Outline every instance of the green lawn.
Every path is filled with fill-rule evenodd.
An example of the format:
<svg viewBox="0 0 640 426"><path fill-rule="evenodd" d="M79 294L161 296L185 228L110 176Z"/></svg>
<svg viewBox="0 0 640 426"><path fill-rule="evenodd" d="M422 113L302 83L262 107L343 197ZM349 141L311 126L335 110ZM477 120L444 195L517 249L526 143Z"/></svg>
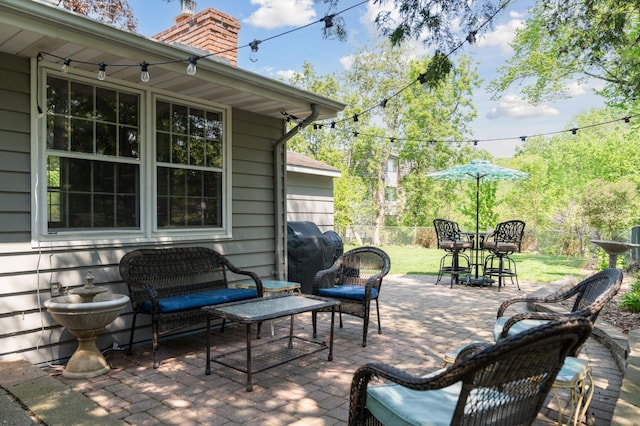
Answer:
<svg viewBox="0 0 640 426"><path fill-rule="evenodd" d="M577 257L556 256L522 253L517 253L512 256L517 263L518 279L524 282L552 282L568 276L581 278L587 276L583 269L587 261ZM388 253L391 259L391 274L406 274L437 275L440 260L444 253L441 249L428 249L418 246L382 246L383 250ZM346 251L354 246L347 246Z"/></svg>

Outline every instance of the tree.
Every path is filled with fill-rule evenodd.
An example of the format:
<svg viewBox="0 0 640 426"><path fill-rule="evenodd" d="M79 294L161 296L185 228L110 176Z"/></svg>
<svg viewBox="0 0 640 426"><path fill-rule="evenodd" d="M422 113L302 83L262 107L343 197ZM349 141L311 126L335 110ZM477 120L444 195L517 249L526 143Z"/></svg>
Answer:
<svg viewBox="0 0 640 426"><path fill-rule="evenodd" d="M600 238L608 240L614 240L625 236L618 234L620 230L628 229L637 216L636 212L638 207L637 192L638 188L636 184L624 179L614 182L607 183L600 179L596 179L590 183L588 190L583 193L581 200L583 211L589 225L593 226L598 233Z"/></svg>
<svg viewBox="0 0 640 426"><path fill-rule="evenodd" d="M637 59L640 54L640 11L636 0L604 0L594 1L576 0L554 1L539 0L529 12L530 16L526 21L524 28L518 31L513 42L514 54L504 67L499 68L501 76L490 85L495 98L516 82L522 84L522 92L529 101L534 104L547 99L567 97L567 82L583 82L592 77L605 83L605 88L600 91L612 105L633 106L640 94L640 69L637 65Z"/></svg>
<svg viewBox="0 0 640 426"><path fill-rule="evenodd" d="M451 55L466 43L474 44L477 37L492 28L492 19L507 7L510 0L374 0L372 4L382 6L376 16L375 23L380 33L388 39L393 47L397 47L409 40L420 40L425 45L435 50L434 56L423 72L433 82L441 81L455 69ZM316 2L328 5L331 10L337 9L341 0L315 0ZM344 26L340 25L339 30L342 38L346 39ZM391 8L383 7L391 3Z"/></svg>
<svg viewBox="0 0 640 426"><path fill-rule="evenodd" d="M134 31L137 26L137 22L133 16L132 10L127 0L58 0L58 5L77 13L94 18L98 20L109 24L116 25L129 31Z"/></svg>
<svg viewBox="0 0 640 426"><path fill-rule="evenodd" d="M452 50L471 33L477 35L490 28L490 24L484 24L503 9L510 2L502 0L392 0L374 0L373 3L383 6L391 2L394 7L390 8L381 8L376 17L375 22L381 33L387 37L393 46L398 46L410 39L420 40L426 45L432 46L444 51ZM327 5L332 9L337 8L341 0L315 0ZM462 41L453 29L459 29L465 34Z"/></svg>

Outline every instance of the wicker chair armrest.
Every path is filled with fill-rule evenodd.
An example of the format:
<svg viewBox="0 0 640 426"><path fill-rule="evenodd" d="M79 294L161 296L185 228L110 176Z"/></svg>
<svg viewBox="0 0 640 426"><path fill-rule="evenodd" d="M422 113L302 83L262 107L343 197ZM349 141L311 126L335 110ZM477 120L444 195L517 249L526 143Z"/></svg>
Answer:
<svg viewBox="0 0 640 426"><path fill-rule="evenodd" d="M336 273L340 268L342 264L342 258L338 258L330 268L318 271L315 275L312 282L313 290L313 294L317 294L318 288L324 288L323 283L323 278L327 275L332 273Z"/></svg>
<svg viewBox="0 0 640 426"><path fill-rule="evenodd" d="M505 324L501 333L501 338L504 338L508 336L508 333L512 326L518 322L524 320L559 320L584 317L577 311L575 312L558 313L552 312L525 312L517 314L509 318Z"/></svg>
<svg viewBox="0 0 640 426"><path fill-rule="evenodd" d="M251 271L243 270L236 267L224 256L218 255L220 261L224 264L227 269L235 274L248 276L254 281L256 285L256 289L259 297L263 297L263 286L261 278L255 273Z"/></svg>
<svg viewBox="0 0 640 426"><path fill-rule="evenodd" d="M557 294L553 294L545 297L534 297L530 296L518 297L506 300L501 304L498 310L496 317L501 317L505 316L504 313L508 307L516 303L524 302L529 303L546 304L561 302L569 298L574 295L577 291L568 291L561 293Z"/></svg>
<svg viewBox="0 0 640 426"><path fill-rule="evenodd" d="M479 351L487 348L493 345L491 343L483 342L472 342L460 349L456 358L455 362L464 361L470 356Z"/></svg>

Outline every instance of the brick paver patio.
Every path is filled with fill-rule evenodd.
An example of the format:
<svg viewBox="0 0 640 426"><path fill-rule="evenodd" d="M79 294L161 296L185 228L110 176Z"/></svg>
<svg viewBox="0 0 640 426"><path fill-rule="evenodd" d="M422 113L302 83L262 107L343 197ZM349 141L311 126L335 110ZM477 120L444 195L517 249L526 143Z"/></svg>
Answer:
<svg viewBox="0 0 640 426"><path fill-rule="evenodd" d="M162 340L159 352L160 366L156 371L152 367L150 343L135 347L132 357L118 351L107 356L113 368L107 375L85 380L68 380L59 375L61 369L49 369L50 374L83 394L126 424L143 425L171 424L188 425L344 425L348 417L348 399L352 375L357 367L368 362L386 362L416 374L424 374L442 366L442 354L460 344L473 341L490 341L492 326L498 306L503 299L532 292L544 286L521 283L522 293L510 283L499 292L496 287L434 286L434 276L394 276L385 277L381 294L382 336L376 333L375 313L372 314L367 348L360 347L362 321L344 315L345 328L339 329L336 320L334 361L327 361L327 352L323 351L253 375L254 392L245 392L245 374L214 363L211 376L204 375L206 336L203 332ZM591 338L581 354L591 360L597 387L591 407L597 425L609 425L620 388L622 374L615 364L607 348ZM245 345L244 326L234 326L213 333L213 354ZM300 336L311 337L311 314L302 314L296 318L295 333ZM556 419L556 405L552 401L542 411L536 424L547 424ZM328 339L329 313L319 314L319 338ZM287 333L289 323L286 318L276 321L276 337ZM546 284L550 293L560 285ZM265 326L263 342L271 338Z"/></svg>

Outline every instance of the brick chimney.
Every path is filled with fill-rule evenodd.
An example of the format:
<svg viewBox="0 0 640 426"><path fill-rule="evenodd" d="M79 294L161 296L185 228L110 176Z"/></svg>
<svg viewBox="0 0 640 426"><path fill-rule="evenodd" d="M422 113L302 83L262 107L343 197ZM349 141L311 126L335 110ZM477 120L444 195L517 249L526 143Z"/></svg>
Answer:
<svg viewBox="0 0 640 426"><path fill-rule="evenodd" d="M195 14L195 2L191 0L181 0L182 10L176 19L176 25L151 37L151 38L171 44L183 44L212 53L226 60L233 66L237 66L237 53L238 33L240 29L240 25L237 19L212 8L207 9Z"/></svg>

